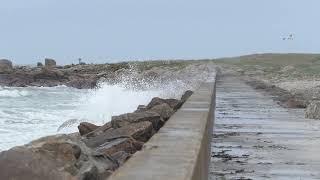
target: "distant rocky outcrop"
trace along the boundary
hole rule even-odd
[[[56,67],[56,61],[53,59],[46,58],[45,61],[45,67],[48,68]]]
[[[177,111],[192,93],[192,91],[187,91],[180,100],[176,99],[164,99],[156,97],[146,106],[140,105],[135,112],[112,117],[112,121],[101,126],[97,126],[91,123],[83,122],[78,125],[79,133],[64,135],[58,135],[41,138],[23,146],[15,147],[9,150],[0,153],[0,179],[29,180],[58,180],[65,179],[96,180],[105,179],[116,169],[120,166],[137,151],[141,150],[144,143],[148,141],[150,137],[159,130],[175,111]]]
[[[4,73],[11,72],[13,68],[12,67],[12,62],[10,60],[4,59],[0,59],[0,73]]]
[[[81,89],[87,89],[96,87],[97,83],[100,77],[99,77],[93,72],[81,72],[81,67],[74,68],[60,69],[52,67],[48,68],[47,67],[43,67],[39,64],[37,68],[18,67],[9,72],[0,74],[0,85],[6,86],[21,87],[32,86],[36,86],[41,87],[39,86],[49,87],[61,85],[64,85]]]
[[[38,62],[37,65],[37,67],[43,67],[43,64],[40,62]]]
[[[83,89],[96,88],[101,82],[113,85],[120,84],[124,87],[134,89],[145,89],[156,88],[161,89],[175,87],[178,91],[173,91],[168,96],[174,96],[178,92],[179,95],[185,89],[194,89],[200,86],[201,81],[208,80],[215,72],[215,66],[203,64],[192,64],[188,65],[181,64],[181,66],[176,67],[176,65],[170,66],[157,66],[150,68],[142,63],[127,63],[105,64],[66,65],[62,66],[48,65],[48,63],[42,68],[40,62],[37,67],[23,66],[15,66],[10,73],[0,73],[0,86],[7,86],[19,87],[32,86],[40,86],[49,87],[61,85]],[[134,67],[136,66],[141,66],[143,67]]]

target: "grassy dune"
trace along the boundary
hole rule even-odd
[[[256,75],[260,75],[269,78],[301,79],[320,78],[320,54],[256,54],[254,55],[250,55],[231,58],[226,58],[218,59],[215,63],[222,65],[227,65],[237,69],[237,70],[246,74]]]
[[[320,79],[320,54],[255,54],[243,56],[228,58],[213,59],[199,60],[168,60],[146,61],[133,61],[120,63],[110,64],[109,68],[115,71],[122,68],[126,68],[135,67],[137,70],[142,71],[148,70],[154,68],[170,68],[181,69],[191,64],[197,63],[214,63],[218,65],[227,66],[248,75],[257,76],[272,80],[298,80],[315,79]]]

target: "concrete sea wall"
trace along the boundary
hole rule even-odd
[[[144,146],[142,150],[136,153],[120,168],[109,177],[109,180],[150,180],[203,180],[208,179],[208,169],[210,161],[210,155],[211,141],[214,117],[215,103],[215,82],[210,83],[204,83],[187,101],[168,121]]]

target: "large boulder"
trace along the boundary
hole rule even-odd
[[[305,117],[311,119],[320,119],[320,101],[314,101],[310,103],[307,107],[305,111]]]
[[[56,61],[53,59],[46,58],[45,61],[45,67],[47,68],[51,68],[56,66]]]
[[[169,104],[164,103],[162,104],[157,105],[153,106],[150,110],[147,111],[155,112],[160,115],[161,118],[166,121],[167,120],[172,116],[174,112],[173,108],[168,105]]]
[[[182,102],[180,100],[174,99],[163,99],[158,97],[154,97],[156,98],[153,98],[149,104],[147,106],[148,109],[150,109],[155,106],[158,105],[165,103],[169,105],[169,106],[175,110],[179,109],[182,105]]]
[[[44,68],[39,72],[37,72],[33,74],[34,81],[35,80],[48,80],[48,82],[53,81],[59,81],[63,80],[67,78],[62,71],[58,70]]]
[[[92,75],[85,75],[87,76],[81,75],[73,75],[68,77],[69,81],[65,84],[68,86],[80,89],[86,89],[93,88],[97,86],[98,78],[96,76]]]
[[[79,139],[78,135],[57,135],[42,138],[32,142],[24,146],[16,147],[0,153],[0,179],[31,180],[41,180],[46,179],[46,180],[77,179],[88,179],[86,178],[94,179],[107,178],[108,174],[108,170],[113,171],[120,165],[118,163],[102,154],[95,152],[87,147]]]
[[[139,105],[137,108],[137,110],[133,112],[143,112],[148,110],[147,106],[143,105]]]
[[[106,142],[96,148],[96,151],[107,155],[111,155],[117,152],[122,151],[126,152],[127,153],[132,154],[139,150],[141,150],[143,143],[135,140],[133,138],[127,137],[118,137],[120,138],[115,138],[107,140]]]
[[[0,59],[0,73],[7,72],[11,72],[12,70],[12,62],[8,60],[4,59]]]
[[[37,62],[37,67],[43,67],[43,64],[41,62]]]
[[[87,134],[85,134],[85,137],[89,139],[90,138],[94,137],[106,132],[107,131],[111,131],[113,129],[112,126],[111,122],[109,122],[107,123],[91,132]]]
[[[119,164],[119,165],[123,165],[125,161],[129,159],[131,156],[132,155],[124,151],[119,151],[115,153],[110,156],[114,159],[116,159]]]
[[[155,112],[149,111],[143,111],[145,112],[140,112],[128,113],[117,116],[113,116],[111,122],[113,128],[119,128],[127,125],[132,123],[136,123],[144,121],[148,121],[152,123],[154,129],[158,130],[160,128],[159,125],[161,118],[159,114]]]
[[[146,142],[152,135],[153,131],[152,123],[147,121],[143,121],[143,122],[129,124],[120,128],[109,130],[97,136],[93,137],[89,139],[84,139],[84,141],[88,147],[95,148],[96,148],[102,145],[107,142],[109,142],[114,139],[116,139],[120,137],[131,137],[138,141]]]
[[[83,123],[80,123],[79,127],[78,125],[79,132],[81,136],[89,133],[94,131],[95,130],[99,128],[99,126],[97,126],[91,123],[85,122],[81,122]]]

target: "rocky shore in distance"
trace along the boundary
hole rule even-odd
[[[108,73],[113,73],[122,67],[116,67],[116,65],[100,64],[92,64],[88,65],[84,64],[73,65],[59,66],[56,65],[56,61],[52,59],[45,59],[45,65],[39,62],[36,67],[23,66],[19,66],[13,67],[12,62],[8,60],[0,60],[0,86],[18,87],[35,86],[51,87],[60,85],[64,85],[81,89],[85,89],[92,88],[96,86],[99,79],[104,76],[108,76],[107,72]]]
[[[35,180],[41,180],[45,179],[50,180],[73,179],[92,180],[106,179],[112,172],[120,166],[137,151],[141,150],[145,142],[162,127],[165,123],[183,104],[192,94],[192,91],[186,91],[180,100],[176,99],[162,99],[157,97],[152,99],[148,105],[140,105],[135,112],[112,117],[112,121],[100,126],[85,122],[81,123],[78,127],[80,133],[67,134],[50,136],[41,138],[23,146],[19,146],[0,153],[0,179],[5,179],[26,180],[30,179]]]
[[[82,63],[75,65],[58,66],[53,59],[45,59],[45,64],[38,62],[37,67],[21,66],[13,66],[11,61],[7,60],[0,60],[0,86],[17,87],[35,86],[36,87],[51,87],[61,85],[63,85],[80,89],[89,89],[94,88],[100,85],[100,82],[105,82],[111,84],[124,83],[125,86],[129,86],[132,88],[147,88],[161,86],[164,82],[168,87],[168,82],[180,83],[180,84],[196,86],[198,82],[209,79],[215,71],[215,65],[206,61],[185,61],[181,60],[175,61],[156,61],[134,62],[125,62],[109,64],[86,64]],[[187,90],[191,88],[183,88]]]

